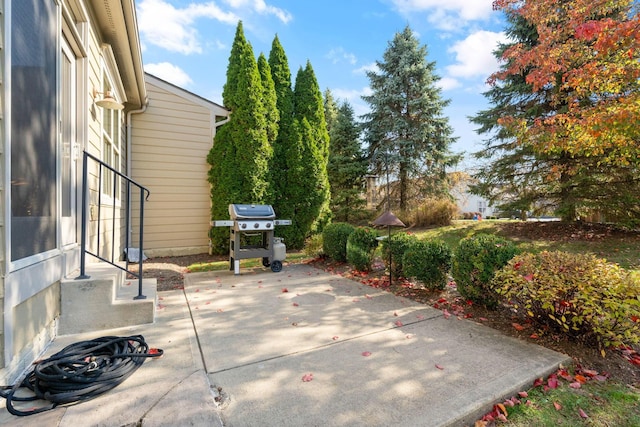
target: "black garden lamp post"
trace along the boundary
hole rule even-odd
[[[389,210],[388,210],[374,220],[373,224],[377,226],[386,226],[388,231],[387,240],[389,247],[389,284],[392,285],[392,254],[390,238],[391,236],[391,230],[390,232],[392,226],[401,227],[405,227],[405,224],[398,218]]]

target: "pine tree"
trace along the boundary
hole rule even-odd
[[[436,85],[439,78],[435,73],[435,62],[426,62],[427,46],[421,46],[408,26],[400,33],[396,33],[383,55],[383,61],[376,61],[379,72],[368,72],[372,94],[363,98],[370,106],[370,112],[364,116],[365,139],[368,144],[371,162],[376,173],[382,174],[388,165],[390,174],[397,180],[396,195],[400,211],[406,211],[410,204],[428,195],[442,195],[447,193],[445,167],[458,161],[450,152],[450,146],[455,140],[452,136],[452,129],[442,111],[450,102],[441,98],[441,91]]]
[[[259,70],[250,44],[245,38],[241,21],[239,22],[231,51],[227,73],[227,81],[223,90],[223,104],[232,111],[229,122],[221,127],[216,134],[213,146],[208,155],[207,160],[211,167],[208,174],[211,190],[212,205],[211,214],[212,219],[228,219],[228,205],[232,203],[262,203],[267,194],[268,186],[267,176],[269,163],[272,153],[272,149],[268,142],[266,111],[262,100],[264,93]],[[213,251],[220,254],[228,252],[228,228],[212,228],[210,234]]]
[[[345,101],[341,104],[331,127],[330,138],[329,162],[327,168],[331,191],[331,207],[334,221],[348,222],[362,218],[365,211],[366,200],[363,196],[366,184],[365,179],[368,168],[368,160],[364,154],[360,141],[360,126],[356,123],[353,109],[349,103]]]
[[[272,196],[272,204],[277,215],[281,218],[292,219],[293,212],[284,193],[288,186],[288,176],[287,151],[295,144],[293,132],[293,93],[291,81],[291,74],[285,52],[276,34],[273,41],[268,61],[276,94],[276,104],[279,116],[277,137],[273,143],[273,155],[270,168],[272,172],[271,186]],[[284,227],[277,232],[286,238],[286,234],[289,227]]]

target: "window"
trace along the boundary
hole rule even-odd
[[[102,160],[116,171],[120,172],[120,134],[121,130],[120,123],[120,111],[104,108],[102,108]],[[120,187],[120,180],[116,176],[114,181],[114,173],[110,171],[105,171],[102,178],[102,193],[115,200],[119,199]],[[103,76],[103,85],[102,90],[103,94],[113,93],[108,77],[105,72]]]
[[[56,137],[57,69],[57,12],[54,0],[23,0],[12,2],[11,15],[11,216],[11,262],[57,248],[56,235],[57,200],[56,177],[57,153]]]

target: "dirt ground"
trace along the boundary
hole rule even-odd
[[[471,320],[499,330],[506,334],[567,354],[578,364],[585,368],[595,370],[620,382],[640,389],[640,367],[630,362],[628,356],[640,353],[640,347],[627,350],[627,357],[620,350],[609,350],[604,358],[597,347],[582,342],[568,340],[564,336],[544,331],[520,317],[509,306],[502,306],[495,310],[489,310],[481,306],[467,303],[458,293],[453,282],[442,291],[428,291],[406,281],[394,278],[391,287],[382,262],[374,263],[373,271],[366,273],[354,271],[346,264],[334,262],[323,258],[305,261],[315,267],[362,283],[376,288],[380,288],[442,310],[444,316]],[[505,223],[501,233],[513,238],[556,240],[576,239],[591,240],[616,235],[635,240],[640,244],[640,233],[619,231],[605,226],[589,225],[570,225],[555,223],[522,223]],[[158,281],[158,290],[163,291],[184,288],[184,274],[188,272],[187,266],[197,263],[227,260],[228,256],[211,256],[207,254],[185,256],[154,258],[144,262],[144,277],[155,277]]]

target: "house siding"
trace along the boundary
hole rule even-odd
[[[147,256],[182,255],[208,252],[209,248],[208,234],[210,218],[210,195],[207,177],[209,166],[206,160],[213,143],[215,116],[229,113],[225,110],[208,101],[198,99],[187,92],[147,75],[148,106],[144,113],[132,116],[132,175],[133,179],[151,190],[151,195],[145,204],[144,241],[144,251]],[[139,204],[134,204],[132,241],[134,246],[138,247],[139,222],[138,221]]]
[[[5,384],[11,384],[41,353],[57,334],[57,320],[60,314],[60,279],[77,274],[79,263],[79,245],[59,246],[45,258],[17,268],[7,260],[8,231],[5,222],[8,214],[10,200],[6,193],[9,178],[7,169],[9,162],[5,157],[12,141],[5,140],[8,133],[5,129],[4,111],[0,110],[0,196],[3,200],[0,204],[0,290],[2,313],[0,317],[0,358],[0,377]],[[77,109],[83,113],[79,115],[77,125],[79,149],[77,185],[81,187],[82,149],[101,159],[102,148],[101,135],[102,110],[94,104],[93,88],[100,90],[103,70],[102,66],[105,49],[101,31],[96,20],[95,8],[107,8],[107,3],[90,2],[85,0],[61,0],[69,7],[79,29],[82,47],[87,55],[77,59],[80,71],[76,88],[78,95]],[[106,258],[110,258],[112,250],[117,253],[121,251],[125,234],[123,209],[118,203],[114,212],[111,204],[105,204],[100,222],[100,253]],[[99,194],[97,165],[90,163],[88,180],[90,200],[89,204],[88,233],[90,248],[97,248],[98,232],[97,206]],[[0,97],[8,96],[8,90],[3,84],[6,77],[6,66],[4,36],[9,23],[4,13],[5,0],[0,0]],[[125,112],[121,112],[121,139],[120,169],[126,173],[127,159]],[[120,79],[121,70],[115,69],[113,79]],[[4,99],[0,99],[0,109],[9,107]],[[77,202],[78,217],[76,221],[80,222],[80,198]],[[112,215],[116,215],[115,228],[111,221]],[[93,257],[87,257],[87,262],[94,262]]]

